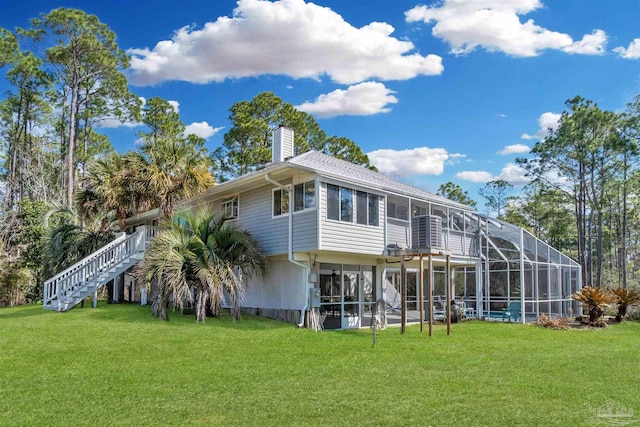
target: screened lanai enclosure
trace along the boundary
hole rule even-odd
[[[459,312],[470,318],[489,320],[505,320],[504,311],[514,304],[521,309],[521,315],[510,317],[509,321],[533,321],[543,313],[552,316],[568,316],[581,310],[579,303],[571,299],[571,295],[581,288],[580,265],[520,227],[475,213],[443,210],[442,214],[435,217],[431,215],[429,221],[437,220],[442,223],[442,239],[441,248],[413,243],[411,249],[390,248],[387,253],[396,259],[397,267],[388,262],[382,274],[381,295],[387,303],[389,323],[401,323],[403,282],[404,276],[405,312],[407,322],[420,322],[420,297],[426,314],[429,300],[429,281],[431,281],[431,297],[434,320],[444,320],[447,304],[445,283],[451,283],[449,304],[455,304]],[[420,225],[415,216],[412,221],[413,230]],[[420,264],[423,270],[421,284]]]

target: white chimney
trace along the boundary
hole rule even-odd
[[[294,131],[284,126],[280,126],[272,132],[272,162],[281,162],[294,155]]]

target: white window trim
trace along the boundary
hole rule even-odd
[[[378,216],[378,225],[369,225],[369,217],[368,206],[369,196],[376,196],[378,199],[378,213],[380,210],[381,200],[385,197],[378,194],[354,188],[331,182],[325,182],[324,191],[328,193],[327,185],[332,185],[337,186],[340,190],[343,188],[348,189],[352,191],[352,221],[344,221],[340,219],[332,219],[328,217],[328,194],[324,199],[326,204],[325,211],[324,220],[331,223],[349,224],[357,227],[376,228],[381,228],[383,221],[380,217],[380,213]],[[367,224],[361,224],[357,222],[357,191],[363,192],[367,194]],[[338,201],[339,208],[340,208],[341,196],[341,192],[339,192],[340,197]]]
[[[281,188],[276,187],[272,189],[271,206],[271,213],[272,219],[274,218],[278,218],[287,217],[291,212],[291,206],[289,206],[289,209],[287,213],[282,213],[278,215],[275,215],[274,210],[275,212],[275,192],[278,191],[282,192],[287,191],[288,194],[291,190],[291,187],[287,185],[287,189],[286,190]],[[289,198],[289,196],[287,193],[287,198]]]
[[[318,208],[319,201],[317,184],[315,180],[308,180],[303,182],[297,182],[291,186],[293,193],[293,211],[292,211],[294,215],[304,212],[313,211]],[[314,201],[315,199],[314,207],[308,207],[310,208],[305,207],[300,210],[295,210],[295,187],[302,184],[303,186],[303,204],[305,200],[305,185],[310,182],[314,183]]]
[[[227,204],[231,203],[232,209],[233,211],[233,204],[234,198],[236,201],[237,208],[237,212],[236,216],[229,216],[225,217],[231,220],[235,220],[239,219],[240,209],[240,205],[239,194],[236,194],[221,201],[219,205],[220,207],[220,212],[224,215],[226,215],[226,208],[225,208]]]

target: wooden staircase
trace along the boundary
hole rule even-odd
[[[129,235],[120,232],[114,240],[77,263],[48,280],[44,284],[44,291],[43,308],[61,312],[68,311],[93,293],[95,307],[97,296],[97,291],[119,275],[123,273],[142,259],[148,243],[155,234],[155,227],[139,226],[135,232]]]

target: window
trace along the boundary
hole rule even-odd
[[[355,209],[355,223],[364,225],[379,226],[379,197],[362,191],[358,191],[330,184],[327,184],[327,219],[348,222],[354,222],[354,207]],[[355,196],[355,207],[354,204],[354,194]]]
[[[223,202],[220,204],[222,215],[225,217],[233,219],[238,218],[238,196],[236,196]]]
[[[273,216],[285,215],[289,213],[289,195],[288,191],[281,189],[276,189],[273,193]]]
[[[340,190],[340,220],[346,222],[352,222],[353,218],[353,198],[352,189],[342,188]]]
[[[366,225],[367,223],[368,210],[367,203],[368,202],[367,197],[367,192],[357,191],[356,194],[356,205],[357,219],[357,223]]]
[[[306,209],[315,208],[315,181],[310,181],[304,183],[298,184],[294,186],[294,211],[300,211]]]
[[[427,215],[427,208],[425,207],[413,205],[412,208],[412,216],[422,216]]]
[[[387,204],[387,216],[393,218],[401,219],[404,220],[408,220],[408,205],[404,204],[406,202],[389,201]]]
[[[327,218],[333,220],[340,220],[339,210],[340,194],[340,187],[331,184],[327,184]]]
[[[371,226],[379,226],[379,197],[375,195],[368,194],[368,205],[369,211],[368,224]]]

